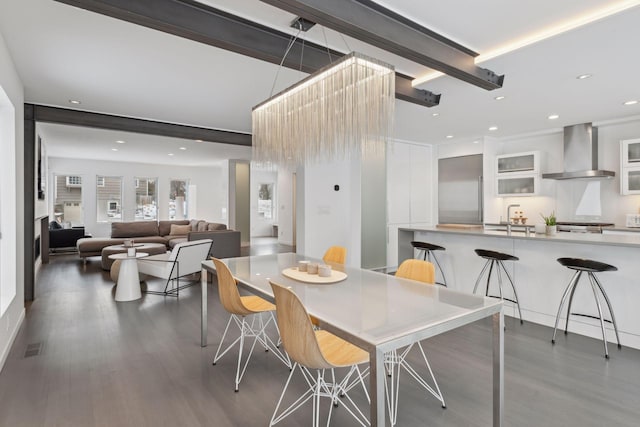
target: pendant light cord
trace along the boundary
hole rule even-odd
[[[298,32],[294,35],[292,35],[286,50],[277,70],[272,86],[271,90],[270,95],[269,97],[273,96],[273,94],[278,77],[281,69],[286,58],[298,37],[302,29],[298,29]]]

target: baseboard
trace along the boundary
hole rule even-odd
[[[26,312],[24,306],[18,320],[12,332],[11,333],[10,338],[5,348],[4,348],[0,357],[0,373],[4,367],[6,361],[13,345],[18,332],[24,320]]]

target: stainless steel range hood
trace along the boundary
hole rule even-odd
[[[616,172],[598,169],[598,135],[597,128],[593,127],[591,123],[577,124],[579,125],[568,126],[564,128],[564,156],[563,161],[564,171],[559,173],[549,173],[541,175],[543,178],[561,180],[568,179],[591,178],[610,178],[614,176]]]

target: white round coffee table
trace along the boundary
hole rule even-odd
[[[117,301],[131,301],[141,298],[141,293],[137,263],[137,259],[149,256],[149,253],[141,252],[136,252],[135,256],[128,256],[127,253],[122,253],[109,255],[109,258],[113,260],[121,260],[120,268],[116,290],[115,299]]]

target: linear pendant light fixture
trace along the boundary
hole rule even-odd
[[[395,72],[393,66],[355,52],[353,52],[314,73],[292,86],[254,107],[252,111],[253,160],[262,163],[293,167],[302,165],[349,158],[355,155],[367,156],[370,152],[380,153],[392,128],[395,102]]]

